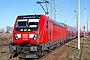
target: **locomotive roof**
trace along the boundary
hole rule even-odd
[[[65,24],[63,23],[62,23],[52,20],[53,23],[63,27],[66,28]]]
[[[78,30],[77,29],[76,27],[72,27],[68,25],[67,24],[68,29],[74,30]]]
[[[37,14],[33,15],[22,15],[18,16],[18,19],[27,19],[25,18],[31,19],[29,18],[34,19],[39,19],[41,15],[35,15]],[[61,26],[65,28],[66,28],[65,24],[52,20],[51,21],[55,24]],[[44,14],[44,16],[45,16],[45,15]]]
[[[42,15],[38,15],[34,14],[36,15],[24,15],[18,16],[18,19],[22,19],[26,18],[31,19],[29,18],[34,19],[32,18],[37,19]]]

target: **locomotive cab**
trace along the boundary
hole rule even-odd
[[[13,42],[16,43],[28,43],[33,44],[36,43],[34,44],[38,43],[38,36],[39,32],[38,34],[39,30],[38,29],[39,27],[40,15],[29,15],[27,16],[18,16],[18,17],[15,23],[13,33]]]
[[[11,41],[9,48],[10,46],[10,51],[12,55],[10,56],[13,57],[17,56],[22,57],[22,54],[25,55],[24,57],[26,57],[27,54],[28,55],[32,55],[30,56],[34,55],[33,56],[37,55],[39,57],[43,56],[42,55],[42,51],[46,50],[49,45],[49,43],[46,44],[42,42],[45,41],[43,42],[48,41],[46,40],[44,41],[43,38],[44,34],[43,36],[43,31],[45,27],[44,27],[46,23],[45,18],[45,16],[43,15],[26,15],[22,16],[18,16],[15,22],[13,31],[12,36],[12,43]]]

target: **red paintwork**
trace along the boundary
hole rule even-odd
[[[73,37],[76,37],[77,35],[77,29],[74,28],[67,25],[66,24],[67,28],[67,38],[70,39]]]
[[[12,34],[12,37],[13,39],[12,39],[14,43],[30,43],[30,44],[40,44],[40,43],[52,42],[58,40],[66,38],[66,28],[64,28],[52,22],[52,20],[49,19],[49,17],[42,15],[40,17],[39,27],[38,27],[38,30],[32,32],[19,32],[15,30],[15,26],[16,26],[16,24],[14,24],[13,34]],[[29,37],[29,34],[38,34],[38,39],[37,40],[34,40],[28,37],[28,38],[24,38],[22,37],[23,34],[28,34]],[[15,40],[13,36],[14,36],[14,34],[21,34],[21,38],[18,39],[18,40]],[[46,28],[46,21],[48,21],[48,29]],[[18,20],[18,17],[16,18],[16,21]],[[25,39],[23,40],[23,39]],[[16,22],[15,23],[16,23]],[[39,32],[39,33],[38,33]]]
[[[16,24],[14,24],[14,29],[13,29],[13,33],[12,33],[12,40],[14,43],[29,43],[29,44],[40,44],[41,43],[53,42],[57,40],[65,39],[65,38],[72,38],[72,34],[76,35],[76,30],[71,29],[70,26],[67,25],[65,25],[67,27],[65,28],[54,23],[53,22],[52,20],[50,20],[50,18],[44,15],[42,15],[40,17],[39,27],[38,27],[38,30],[35,31],[32,31],[32,32],[19,32],[15,30],[15,26],[16,26]],[[33,38],[29,38],[29,34],[38,34],[38,39],[37,40],[33,40]],[[14,34],[21,34],[21,38],[20,38],[17,40],[14,39]],[[28,34],[28,37],[27,38],[23,38],[23,34]],[[48,21],[48,29],[46,28],[46,23]],[[16,21],[18,20],[18,17],[16,18]],[[16,23],[16,22],[15,22]]]

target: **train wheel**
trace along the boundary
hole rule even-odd
[[[38,57],[42,57],[43,56],[42,51],[42,46],[38,46],[38,50],[36,54]]]
[[[51,47],[49,47],[48,50],[49,53],[51,51]]]
[[[39,58],[43,56],[42,53],[42,51],[38,51],[40,52],[36,52],[38,53],[36,54]]]

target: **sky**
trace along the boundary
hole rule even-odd
[[[14,25],[15,20],[18,15],[24,15],[31,14],[29,15],[34,14],[38,14],[36,15],[41,14],[45,14],[43,10],[40,5],[35,2],[40,1],[44,1],[42,0],[0,0],[0,28],[2,28],[6,26],[10,26],[13,27]],[[56,5],[56,21],[64,23],[67,22],[65,23],[71,26],[76,27],[77,17],[77,13],[73,11],[73,10],[79,11],[78,10],[78,0],[57,0],[55,1],[60,3],[59,5],[57,2]],[[85,22],[87,21],[87,17],[88,19],[88,27],[90,32],[90,19],[89,21],[90,17],[90,0],[80,0],[81,4],[80,5],[80,26],[82,29],[85,24],[86,26]],[[84,19],[84,8],[86,8],[86,21]],[[65,8],[67,7],[65,7],[61,5],[60,4],[62,4],[72,9],[74,9],[72,10]],[[49,10],[49,15],[47,16],[50,16],[50,4],[49,2],[48,9],[49,9],[48,12]],[[43,4],[43,5],[46,10],[45,4]],[[51,2],[51,0],[47,0],[50,2]]]

